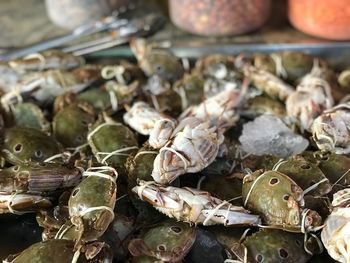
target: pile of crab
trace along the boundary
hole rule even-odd
[[[0,221],[9,227],[30,212],[40,227],[40,240],[25,249],[17,247],[9,249],[3,262],[270,262],[331,262],[332,258],[340,262],[350,262],[350,70],[335,72],[324,60],[301,53],[291,52],[245,56],[210,55],[194,61],[180,60],[168,50],[153,47],[140,38],[129,43],[138,64],[120,60],[86,64],[83,58],[53,50],[0,64],[1,120]]]

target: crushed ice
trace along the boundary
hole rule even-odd
[[[301,153],[309,146],[309,141],[300,135],[296,134],[284,124],[282,120],[275,116],[271,115],[263,115],[252,121],[244,124],[242,134],[239,139],[242,145],[243,150],[248,154],[261,155],[269,154],[274,155],[280,158],[286,158]]]

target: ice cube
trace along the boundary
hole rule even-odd
[[[262,115],[254,120],[243,125],[242,135],[238,138],[242,145],[243,150],[249,154],[260,155],[271,154],[283,159],[301,153],[309,146],[309,141],[300,135],[296,134],[284,124],[282,120],[275,116],[271,115]]]

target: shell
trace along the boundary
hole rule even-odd
[[[128,183],[129,189],[137,185],[137,181],[140,180],[150,181],[152,178],[151,174],[153,169],[153,164],[154,160],[159,152],[159,151],[150,146],[146,143],[144,146],[139,149],[135,156],[129,156],[126,165],[128,172]]]
[[[309,187],[314,185],[317,187],[307,194],[310,194],[317,197],[322,196],[328,194],[331,190],[331,185],[329,181],[325,176],[321,169],[317,165],[307,161],[303,157],[299,156],[293,156],[287,160],[277,164],[274,170],[278,171],[286,175],[299,185],[304,191]]]
[[[307,160],[311,162],[316,163],[321,170],[329,180],[332,185],[334,185],[333,188],[344,188],[350,186],[350,158],[345,155],[339,155],[334,153],[310,152],[304,152],[303,155]]]
[[[13,164],[19,164],[27,162],[32,161],[42,162],[48,158],[61,152],[61,147],[55,139],[36,129],[30,128],[18,127],[15,127],[5,130],[3,137],[2,151],[2,156],[9,162]]]
[[[195,240],[195,236],[196,232],[195,229],[186,224],[172,220],[167,220],[150,229],[139,238],[131,240],[129,244],[129,250],[133,256],[148,256],[153,257],[164,262],[178,262],[184,258],[191,248]]]
[[[312,137],[316,144],[318,148],[322,151],[330,151],[334,152],[338,154],[346,154],[350,153],[350,103],[345,104],[340,104],[328,110],[323,112],[319,117],[315,119],[311,127]]]
[[[333,97],[331,91],[331,86],[329,82],[319,73],[320,68],[315,64],[312,71],[308,75],[304,76],[300,83],[297,87],[295,92],[291,93],[286,102],[286,107],[288,116],[292,118],[299,126],[302,131],[306,130],[309,131],[311,126],[314,119],[320,115],[323,111],[332,107],[334,103]]]
[[[161,148],[159,153],[154,161],[154,168],[152,172],[152,176],[155,181],[165,184],[171,182],[181,175],[187,173],[192,173],[199,172],[213,162],[218,153],[220,146],[224,139],[223,135],[213,127],[209,127],[209,123],[197,118],[186,118],[178,125],[184,129],[179,129],[172,140],[165,146]]]
[[[101,117],[90,129],[87,136],[88,142],[96,158],[100,163],[109,165],[118,169],[118,173],[122,175],[122,176],[126,174],[126,169],[124,165],[129,155],[130,155],[136,152],[138,148],[138,144],[135,136],[132,131],[121,123],[117,122],[107,119],[106,123]]]
[[[250,118],[254,118],[260,115],[267,114],[275,115],[276,116],[282,118],[286,117],[286,113],[285,106],[280,102],[271,98],[263,96],[258,96],[248,100],[246,105],[245,106],[241,115]]]
[[[182,79],[181,79],[174,83],[173,88],[176,92],[180,95],[182,103],[182,110],[186,109],[190,106],[200,104],[204,98],[204,83],[203,76],[199,74],[185,74]]]
[[[184,71],[183,67],[177,57],[172,54],[169,50],[152,48],[149,44],[147,44],[145,39],[137,39],[130,42],[130,48],[134,53],[138,61],[139,66],[144,72],[148,76],[155,75],[159,75],[161,78],[172,81],[176,81],[178,79],[183,75]]]
[[[81,66],[85,63],[83,57],[77,56],[64,52],[60,50],[47,50],[40,53],[31,54],[23,58],[19,59],[12,60],[8,63],[11,67],[20,72],[37,71],[41,71],[49,69],[62,69],[66,70]]]
[[[253,262],[275,263],[276,262],[303,263],[307,262],[311,257],[304,249],[303,245],[304,243],[304,235],[295,233],[291,233],[285,232],[281,230],[269,229],[263,229],[246,238],[243,244],[248,250],[248,258]]]
[[[75,168],[70,168],[61,164],[55,163],[43,163],[39,164],[35,163],[29,163],[7,168],[0,171],[0,192],[11,193],[17,192],[28,193],[39,193],[43,195],[47,195],[56,191],[75,186],[80,182],[81,176],[80,170]]]
[[[124,122],[139,133],[143,135],[150,135],[151,131],[153,130],[155,125],[157,121],[164,119],[168,119],[171,121],[176,122],[172,118],[160,113],[146,103],[144,102],[135,102],[132,106],[123,116]]]
[[[43,111],[36,105],[32,103],[22,103],[15,105],[13,109],[13,115],[14,121],[16,126],[21,127],[25,127],[34,128],[40,130],[44,132],[49,132],[51,128],[49,123],[45,117]]]
[[[243,180],[242,195],[244,201],[244,205],[253,212],[260,214],[267,225],[277,228],[281,228],[288,231],[297,232],[301,232],[302,212],[302,206],[304,202],[303,197],[303,190],[291,179],[287,176],[277,171],[269,171],[263,172],[259,170],[251,174],[246,175]],[[312,212],[308,217],[308,219],[306,228],[310,226],[317,226],[321,224],[321,217],[316,212]]]
[[[280,79],[267,71],[262,70],[257,68],[253,66],[246,66],[244,69],[244,75],[250,78],[253,84],[257,89],[261,90],[271,97],[279,100],[284,101],[288,98],[288,96],[292,94],[294,90],[290,85],[285,83]]]
[[[81,238],[78,238],[78,243],[80,240],[87,241],[93,241],[100,237],[106,230],[108,226],[112,221],[114,217],[114,213],[113,210],[115,205],[117,192],[116,185],[116,180],[117,174],[115,170],[108,167],[110,169],[97,167],[95,168],[91,168],[82,174],[87,177],[77,186],[73,189],[68,202],[71,221],[79,230]]]
[[[59,111],[54,117],[52,125],[53,127],[53,134],[58,141],[65,147],[77,147],[86,144],[87,140],[88,126],[95,122],[95,114],[93,109],[90,105],[86,104],[71,104]]]
[[[37,262],[40,263],[48,262],[57,263],[68,262],[72,262],[75,255],[74,242],[69,240],[58,240],[54,239],[47,241],[36,243],[24,250],[19,255],[9,256],[6,261],[17,263]],[[79,252],[79,258],[85,262],[100,262],[111,263],[113,257],[109,247],[105,243],[99,242],[95,242],[84,247],[83,252]]]
[[[329,217],[325,220],[325,226],[322,230],[321,235],[322,241],[328,253],[331,257],[339,262],[347,263],[350,256],[349,245],[350,247],[350,210],[349,206],[350,194],[350,189],[348,188],[338,192],[334,194],[332,203],[333,207],[333,211]]]

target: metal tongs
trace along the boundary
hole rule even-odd
[[[108,48],[125,43],[132,37],[139,36],[144,36],[154,32],[160,28],[164,23],[164,18],[159,12],[151,12],[141,15],[137,15],[130,9],[121,14],[120,12],[115,12],[108,16],[98,21],[81,26],[77,28],[71,33],[66,35],[51,39],[23,48],[14,50],[4,54],[0,54],[0,61],[7,61],[45,50],[58,47],[80,38],[104,31],[109,31],[110,34],[97,40],[90,41],[72,46],[61,49],[65,52],[72,53],[75,55],[81,55],[90,53]]]

